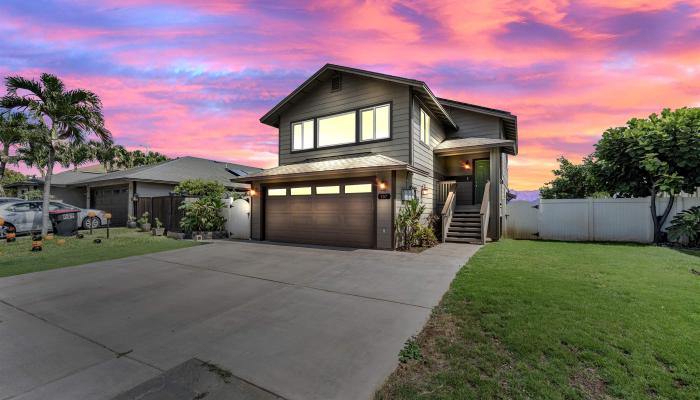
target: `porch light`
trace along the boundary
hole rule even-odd
[[[465,170],[471,170],[471,166],[469,161],[463,161],[462,165]]]
[[[255,196],[256,195],[256,191],[254,189],[250,189],[248,193],[250,197],[251,196]]]
[[[421,189],[421,196],[427,196],[429,193],[429,191],[426,185],[423,185]]]
[[[385,190],[387,186],[386,184],[387,183],[383,181],[379,181],[378,186],[380,190]]]

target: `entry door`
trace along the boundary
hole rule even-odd
[[[483,198],[484,192],[484,188],[486,184],[490,177],[490,159],[481,159],[475,160],[474,181],[474,204],[480,204]]]

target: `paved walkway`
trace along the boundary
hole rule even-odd
[[[418,254],[371,250],[354,250],[248,242],[220,242],[212,244],[0,279],[0,399],[108,399],[196,358],[213,363],[231,372],[234,378],[285,399],[367,399],[396,366],[398,353],[406,339],[420,330],[459,269],[480,246],[448,243]]]

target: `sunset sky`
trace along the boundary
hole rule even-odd
[[[589,153],[603,129],[622,124],[632,116],[645,116],[664,107],[700,106],[700,1],[689,2],[632,0],[608,1],[421,1],[403,3],[388,1],[319,1],[301,5],[285,1],[73,0],[69,1],[1,0],[0,11],[0,77],[17,74],[35,78],[42,72],[54,72],[70,86],[94,90],[103,100],[108,128],[113,132],[117,144],[162,152],[170,156],[192,155],[265,167],[277,165],[277,131],[257,121],[264,113],[325,63],[337,63],[426,81],[438,96],[512,111],[519,119],[520,154],[511,160],[510,181],[513,189],[535,189],[548,180],[560,154],[576,160]]]

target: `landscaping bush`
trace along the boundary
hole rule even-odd
[[[173,191],[178,195],[196,197],[205,198],[203,197],[222,199],[226,194],[226,189],[220,182],[198,179],[190,179],[182,182],[175,187]]]
[[[431,213],[428,217],[425,225],[421,224],[420,220],[425,208],[417,198],[404,203],[396,218],[395,229],[398,248],[409,250],[415,246],[430,247],[437,244],[437,239],[434,232],[433,225],[437,218]]]
[[[696,206],[678,213],[674,217],[671,222],[671,224],[667,230],[669,239],[673,240],[692,247],[696,247],[700,246],[700,206]]]
[[[219,231],[224,230],[224,226],[226,219],[219,214],[224,205],[220,198],[204,197],[191,202],[186,202],[179,207],[184,211],[184,215],[179,225],[187,232],[202,231]]]
[[[40,190],[33,189],[35,190],[30,190],[24,193],[21,197],[26,200],[41,200],[43,197],[43,192]]]

